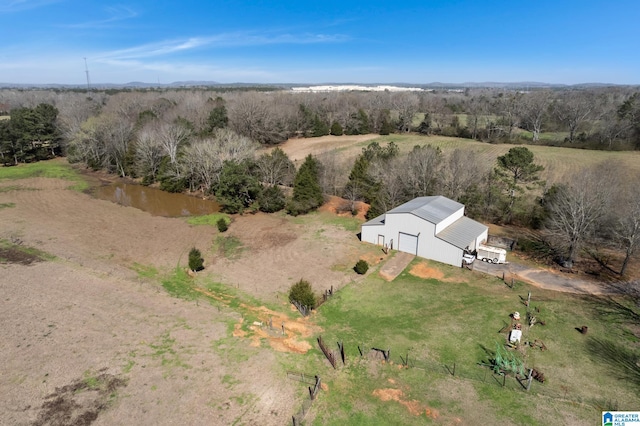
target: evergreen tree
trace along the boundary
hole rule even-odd
[[[207,122],[207,128],[208,132],[212,132],[218,128],[226,128],[228,124],[228,119],[227,110],[224,99],[218,96],[215,101],[216,105],[210,113]]]
[[[201,253],[197,248],[193,247],[189,253],[189,257],[188,261],[189,265],[189,269],[193,271],[199,271],[204,269],[203,264],[204,260],[202,257]]]
[[[514,205],[524,191],[530,189],[527,185],[539,185],[543,184],[539,177],[539,172],[545,169],[543,166],[534,163],[534,154],[527,147],[514,147],[509,150],[508,153],[497,158],[498,167],[495,170],[496,174],[505,185],[506,189],[508,202],[505,208],[506,219],[507,223],[511,222],[513,218]]]
[[[276,212],[281,210],[285,207],[286,203],[284,194],[281,189],[277,186],[269,186],[264,188],[261,193],[258,197],[258,202],[260,211],[268,213]]]
[[[222,206],[222,210],[228,213],[238,213],[242,212],[253,204],[257,199],[261,192],[261,187],[257,179],[250,172],[250,168],[248,162],[225,161],[220,174],[219,180],[214,192],[218,201]]]
[[[288,212],[293,215],[302,214],[317,209],[324,201],[322,190],[319,181],[319,169],[320,165],[312,155],[308,155],[298,171],[294,180],[293,197],[287,208]]]
[[[323,120],[317,115],[315,115],[313,121],[312,136],[314,137],[318,137],[325,136],[330,134],[330,129],[327,123]]]
[[[330,132],[330,134],[335,136],[339,136],[343,135],[344,132],[342,127],[339,122],[334,122],[331,127]]]

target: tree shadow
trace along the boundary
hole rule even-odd
[[[587,342],[587,350],[589,354],[595,361],[604,363],[609,365],[617,378],[630,381],[640,388],[640,356],[637,352],[627,348],[620,344],[612,341],[596,338],[589,338]]]
[[[592,296],[584,296],[584,299],[591,307],[598,316],[608,322],[623,324],[629,324],[640,325],[640,298],[635,297],[627,292],[624,292],[619,289],[616,291],[617,295]],[[616,290],[613,286],[611,290]]]

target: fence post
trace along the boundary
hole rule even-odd
[[[507,374],[503,373],[503,382],[502,387],[505,387],[506,383],[506,375]]]
[[[297,426],[297,423],[296,418],[297,417],[293,416],[292,417],[293,426]]]
[[[529,391],[532,383],[532,373],[533,369],[530,369],[528,377],[528,381],[527,385],[526,390]]]
[[[456,377],[455,376],[456,364],[454,361],[453,367],[453,371],[452,376]]]

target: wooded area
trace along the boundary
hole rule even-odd
[[[621,248],[625,253],[622,275],[640,240],[640,177],[611,164],[601,164],[579,176],[567,176],[560,185],[549,185],[540,178],[541,167],[526,146],[513,148],[493,165],[479,162],[473,152],[460,148],[445,153],[425,143],[404,154],[393,144],[371,143],[352,163],[334,151],[307,158],[298,170],[280,148],[258,155],[256,151],[294,137],[337,135],[409,133],[462,137],[492,143],[515,143],[611,150],[640,149],[640,92],[626,86],[587,89],[515,91],[492,89],[469,89],[462,91],[294,93],[290,91],[215,90],[75,91],[33,90],[0,90],[0,104],[10,117],[0,121],[0,151],[5,166],[64,155],[71,161],[139,180],[145,185],[157,184],[163,189],[176,192],[186,190],[215,195],[228,213],[250,210],[277,211],[286,207],[289,213],[298,214],[313,210],[322,202],[322,193],[346,198],[345,211],[354,210],[356,200],[370,203],[370,219],[416,196],[441,194],[467,205],[467,215],[486,222],[511,224],[550,231],[548,242],[560,260],[569,267],[587,243]],[[288,202],[281,187],[293,186],[293,196]]]

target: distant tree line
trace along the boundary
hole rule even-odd
[[[467,89],[463,91],[295,93],[282,90],[252,90],[248,88],[227,91],[198,89],[80,91],[0,89],[0,103],[11,110],[24,107],[33,109],[39,104],[49,104],[60,110],[58,128],[67,141],[90,116],[115,115],[120,120],[125,119],[130,126],[143,124],[144,119],[155,119],[157,124],[181,122],[197,135],[209,133],[215,128],[227,128],[258,143],[272,145],[293,137],[314,137],[327,135],[416,132],[429,135],[453,136],[491,142],[514,142],[557,145],[596,149],[640,149],[640,92],[634,87],[619,86],[565,90],[538,89],[527,91],[496,89]]]

